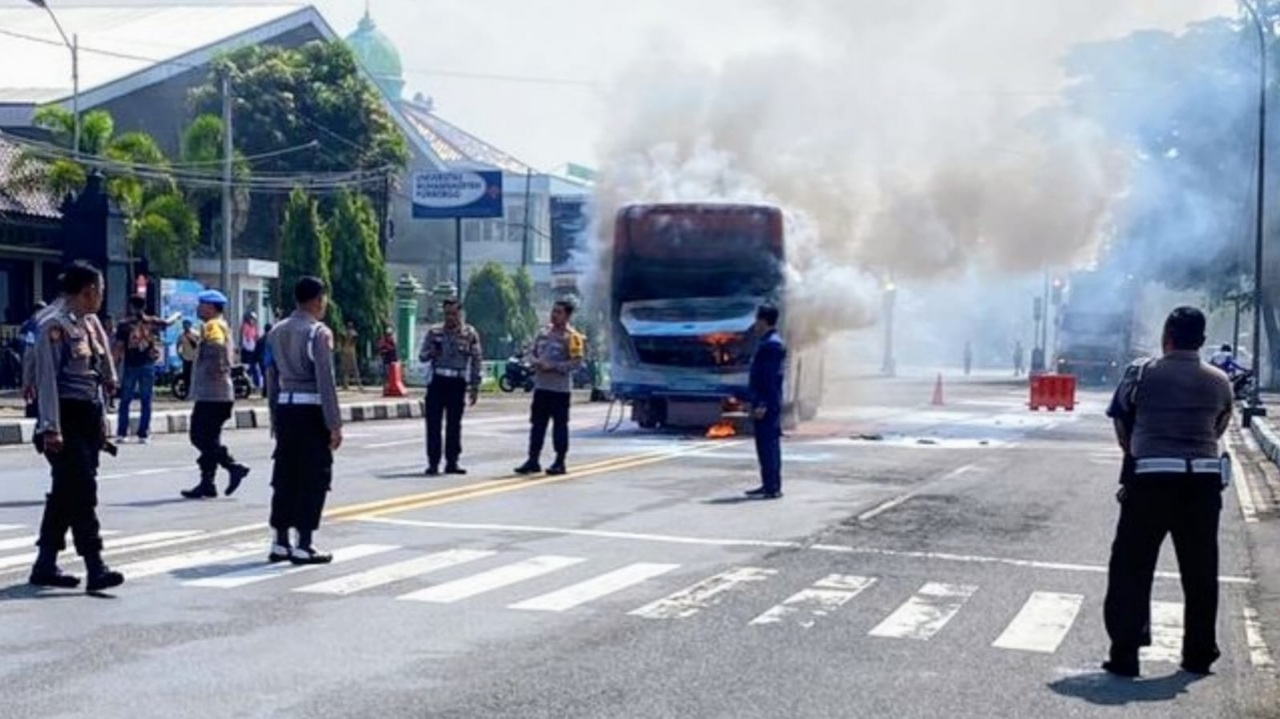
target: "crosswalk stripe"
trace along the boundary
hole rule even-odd
[[[771,608],[751,621],[750,625],[764,625],[780,623],[793,616],[803,614],[803,618],[797,618],[799,625],[806,629],[814,626],[819,618],[829,615],[853,599],[876,582],[874,578],[851,575],[832,574],[826,577]]]
[[[1055,652],[1068,633],[1078,614],[1084,599],[1084,595],[1047,592],[1034,592],[1011,623],[992,645],[997,648],[1047,653]]]
[[[10,551],[16,549],[22,549],[34,546],[38,538],[37,536],[24,536],[24,537],[0,540],[0,551]]]
[[[296,588],[295,592],[336,595],[345,595],[413,578],[491,556],[497,552],[476,550],[448,550],[375,568],[370,570]]]
[[[641,583],[677,569],[679,564],[636,563],[579,583],[512,605],[510,609],[540,611],[561,612]]]
[[[1243,615],[1245,624],[1246,640],[1250,653],[1251,664],[1258,669],[1274,669],[1276,665],[1263,635],[1258,614],[1254,608],[1246,606],[1243,610]]]
[[[264,557],[264,564],[231,571],[214,576],[183,582],[183,586],[230,589],[240,587],[280,577],[316,569],[325,565],[293,565],[286,562],[275,564],[267,564]],[[399,546],[369,544],[362,544],[338,549],[333,552],[333,564],[359,559],[396,550]]]
[[[15,531],[23,528],[23,525],[11,524],[0,524],[0,532],[4,532]]]
[[[29,551],[0,558],[0,569],[4,569],[29,564],[35,561],[37,555],[36,551]],[[7,548],[11,549],[21,547],[33,547],[38,538],[33,536],[17,540],[6,540],[12,544],[17,543]],[[99,533],[104,538],[120,534],[117,530],[104,530]],[[121,544],[122,540],[104,543],[108,549],[126,546]],[[137,535],[146,538],[143,543],[154,541],[153,535]]]
[[[1184,604],[1176,602],[1153,601],[1151,605],[1150,623],[1152,646],[1141,649],[1141,659],[1148,661],[1181,662]]]
[[[401,600],[441,603],[452,603],[547,574],[586,561],[582,558],[544,555],[530,558],[457,580],[400,596]]]
[[[927,583],[917,593],[870,632],[871,636],[927,640],[939,632],[956,614],[964,604],[977,590],[977,586],[937,583]]]
[[[679,619],[693,616],[703,609],[712,606],[722,600],[726,593],[747,583],[763,581],[776,574],[777,570],[749,567],[740,567],[715,575],[659,600],[632,611],[629,615],[652,619]]]
[[[209,567],[218,563],[243,559],[260,554],[264,556],[268,552],[261,541],[239,543],[226,546],[180,553],[124,565],[116,568],[130,580],[133,580],[200,567]]]

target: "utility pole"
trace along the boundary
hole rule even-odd
[[[1249,404],[1242,414],[1242,424],[1250,427],[1253,417],[1266,416],[1266,409],[1262,407],[1260,392],[1262,360],[1261,339],[1261,314],[1265,294],[1263,290],[1263,246],[1265,226],[1265,195],[1267,99],[1268,73],[1268,33],[1264,16],[1266,9],[1264,0],[1256,0],[1256,7],[1242,0],[1241,4],[1251,17],[1257,31],[1259,48],[1258,99],[1257,182],[1255,228],[1253,310],[1253,335],[1252,339],[1254,376]]]
[[[53,10],[49,6],[46,0],[27,0],[32,4],[46,11],[53,22],[63,42],[71,52],[73,89],[72,100],[73,126],[73,151],[77,156],[80,152],[81,124],[79,106],[78,35],[74,34],[69,39]]]
[[[228,294],[233,314],[239,311],[239,298],[231,296],[230,268],[232,257],[233,214],[232,209],[232,158],[233,152],[232,101],[229,75],[224,74],[221,80],[223,141],[222,224],[222,246],[220,272],[221,290]],[[234,322],[236,317],[229,318]]]
[[[530,262],[530,240],[529,236],[530,230],[531,201],[532,191],[531,185],[533,177],[533,172],[531,168],[526,173],[526,183],[524,203],[524,211],[521,266],[526,267]]]

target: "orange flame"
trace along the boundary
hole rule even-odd
[[[723,421],[711,426],[707,431],[706,437],[710,439],[722,439],[736,436],[737,433],[732,423],[733,422]]]

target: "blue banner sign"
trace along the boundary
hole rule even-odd
[[[412,187],[413,218],[418,219],[493,218],[503,217],[503,177],[501,171],[458,171],[454,172],[427,172],[417,173],[413,176]]]

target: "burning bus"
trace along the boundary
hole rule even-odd
[[[757,342],[751,331],[758,305],[770,301],[780,309],[783,336],[787,337],[784,222],[780,209],[762,205],[695,203],[629,205],[616,215],[611,276],[611,390],[615,398],[631,404],[631,418],[642,427],[708,427],[743,417],[741,401],[747,394],[749,365]],[[821,391],[822,359],[817,349],[801,350],[793,346],[789,352],[784,401],[784,421],[791,425],[816,415]]]

